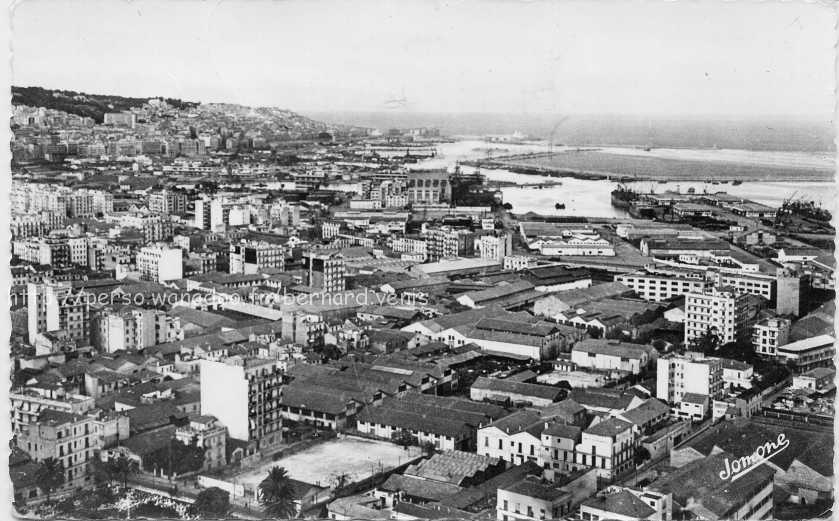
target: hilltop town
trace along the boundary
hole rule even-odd
[[[441,160],[440,145],[454,141],[435,128],[370,128],[322,123],[285,109],[15,88],[11,179],[12,307],[11,473],[16,509],[34,515],[264,518],[545,520],[801,519],[821,516],[833,506],[833,468],[835,261],[829,211],[792,198],[778,208],[726,193],[641,193],[621,186],[612,193],[612,205],[626,210],[626,217],[546,216],[504,202],[504,182],[492,181],[473,164],[424,165]]]

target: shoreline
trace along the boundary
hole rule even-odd
[[[680,165],[690,165],[696,170],[703,170],[694,174],[683,172],[660,174],[648,171],[642,174],[621,172],[609,170],[580,168],[571,166],[522,164],[521,161],[553,157],[556,153],[538,152],[475,160],[461,160],[461,164],[476,168],[495,170],[507,170],[513,173],[557,178],[566,177],[584,180],[605,180],[625,183],[630,182],[701,182],[723,184],[750,182],[770,183],[775,182],[830,182],[835,180],[835,172],[821,169],[770,166],[741,163],[722,164],[722,162],[712,164],[696,160],[681,160],[657,158],[652,159],[662,166],[672,162],[674,167]],[[578,152],[597,152],[590,149],[579,149]],[[634,156],[626,156],[628,165]],[[754,174],[744,170],[755,170]]]

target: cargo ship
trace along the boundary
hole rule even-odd
[[[638,193],[629,188],[624,185],[618,185],[616,189],[611,192],[611,204],[613,207],[627,210],[631,207],[632,203],[639,198]]]

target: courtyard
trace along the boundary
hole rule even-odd
[[[345,437],[327,441],[276,461],[267,461],[254,468],[233,476],[236,483],[244,485],[246,489],[255,489],[274,466],[284,467],[292,479],[324,487],[335,487],[343,475],[344,484],[360,481],[370,476],[399,466],[420,456],[421,448],[414,446],[404,447],[390,442],[354,437]]]

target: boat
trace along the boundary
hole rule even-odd
[[[741,185],[743,181],[739,180],[736,180],[732,181],[732,183],[733,186],[737,186]]]
[[[555,205],[555,209],[560,210],[566,209],[565,208],[565,204],[561,203],[556,203]]]
[[[619,184],[611,193],[611,205],[616,208],[626,209],[627,210],[631,207],[632,203],[638,199],[638,195],[635,191],[623,184]]]

